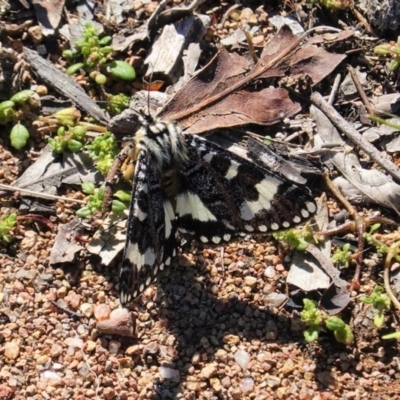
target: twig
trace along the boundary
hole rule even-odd
[[[229,16],[231,12],[238,8],[242,6],[241,4],[235,4],[228,8],[228,9],[224,14],[222,18],[220,23],[223,29],[223,26]]]
[[[396,296],[393,292],[390,283],[390,279],[389,272],[390,274],[391,261],[395,252],[397,252],[399,245],[400,247],[400,242],[398,242],[393,246],[391,246],[385,260],[384,267],[383,277],[384,279],[384,285],[386,292],[394,306],[400,311],[400,303]]]
[[[3,184],[0,184],[0,189],[16,192],[20,192],[35,197],[44,198],[54,200],[58,200],[70,202],[74,202],[80,204],[86,204],[86,201],[60,196],[52,195],[41,192],[32,191],[27,189],[17,187]]]
[[[349,123],[331,106],[324,100],[320,93],[314,92],[311,96],[312,103],[322,111],[323,111],[333,124],[341,131],[354,143],[358,146],[383,168],[400,184],[400,173],[398,168],[394,163],[387,159],[369,142],[364,139],[353,126]]]
[[[330,96],[329,94],[328,104],[331,105],[333,104],[335,98],[340,85],[341,79],[341,74],[337,74],[334,81],[331,91]]]
[[[356,72],[353,67],[349,66],[348,70],[355,85],[357,90],[358,90],[359,94],[364,105],[370,116],[373,116],[374,114],[373,110],[367,97],[363,87],[360,81]]]
[[[79,314],[60,305],[56,302],[54,301],[50,301],[50,303],[56,307],[59,310],[63,312],[73,318],[81,319],[82,317],[83,316]]]

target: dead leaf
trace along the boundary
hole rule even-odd
[[[179,120],[181,125],[187,132],[197,134],[221,127],[227,127],[253,123],[261,125],[270,125],[294,115],[299,112],[301,107],[299,103],[291,99],[286,89],[280,88],[269,88],[256,91],[251,87],[256,79],[271,77],[282,77],[290,68],[291,74],[307,74],[311,79],[313,84],[317,84],[337,66],[346,57],[343,55],[331,54],[322,49],[311,46],[301,46],[301,37],[297,37],[292,34],[288,27],[283,27],[265,47],[257,64],[253,65],[249,59],[223,49],[179,91],[166,105],[159,114],[160,118],[168,120]]]
[[[76,219],[66,224],[61,226],[57,235],[53,246],[51,250],[50,257],[50,265],[53,265],[61,263],[71,263],[76,259],[76,255],[84,248],[73,240],[73,239],[78,232],[81,225],[80,221]]]

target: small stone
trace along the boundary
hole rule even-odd
[[[175,382],[179,382],[180,380],[180,374],[178,370],[166,367],[159,367],[159,371],[160,375],[163,379],[167,379],[171,380]]]
[[[264,379],[266,385],[271,388],[274,388],[280,385],[281,383],[281,379],[278,377],[272,375],[268,375],[270,376],[267,376],[265,380]]]
[[[90,340],[86,342],[86,348],[85,348],[87,352],[89,352],[93,351],[96,347],[96,343],[93,341]]]
[[[239,343],[240,339],[240,337],[236,335],[230,334],[223,336],[223,342],[231,346],[236,344]]]
[[[152,341],[145,345],[144,350],[146,353],[151,354],[157,354],[157,353],[159,350],[159,346],[157,342],[156,341]]]
[[[49,371],[44,371],[40,376],[40,378],[41,382],[47,385],[53,386],[57,386],[63,384],[61,376],[57,373],[53,371],[47,370]]]
[[[215,359],[220,362],[225,363],[227,362],[228,358],[228,354],[225,350],[221,349],[218,349],[215,353]]]
[[[81,310],[82,314],[89,318],[90,317],[92,316],[94,311],[94,307],[93,304],[87,303],[83,303],[80,307],[80,312]]]
[[[7,342],[4,347],[4,353],[5,357],[12,360],[16,359],[19,355],[20,351],[20,348],[18,344],[14,342]]]
[[[3,400],[8,400],[13,398],[14,393],[14,389],[9,386],[5,384],[0,384],[0,399]]]
[[[28,28],[28,33],[34,43],[37,44],[41,43],[43,38],[42,28],[38,25],[34,26],[30,26],[32,27]]]
[[[78,337],[69,337],[64,340],[64,343],[71,347],[82,349],[83,347],[83,340]]]
[[[59,357],[62,353],[63,349],[61,345],[57,344],[53,344],[51,347],[51,357]]]
[[[231,393],[231,398],[234,400],[242,400],[243,397],[242,392],[240,389],[241,388],[235,388],[231,391],[230,395]]]
[[[222,390],[222,386],[220,380],[217,378],[211,378],[210,380],[210,384],[214,391],[219,392]]]
[[[189,391],[193,391],[197,392],[201,391],[201,383],[199,382],[195,382],[189,381],[186,383],[186,387]]]
[[[265,296],[264,295],[263,301],[266,306],[277,308],[281,307],[283,303],[287,300],[287,296],[285,295],[286,294],[273,292]]]
[[[42,365],[46,363],[50,360],[50,357],[46,355],[42,355],[40,356],[36,359],[36,363],[40,365]]]
[[[109,319],[111,312],[111,308],[106,304],[99,304],[101,305],[97,305],[94,309],[94,316],[97,321],[101,321]]]
[[[229,376],[225,376],[221,381],[221,383],[224,388],[228,388],[231,387],[231,380]]]
[[[110,387],[105,387],[103,391],[103,398],[106,400],[113,400],[116,396],[116,394],[115,389],[114,389]]]
[[[250,355],[244,350],[239,349],[234,355],[235,362],[244,370],[246,370],[250,361]]]
[[[192,357],[191,363],[194,365],[197,365],[199,362],[201,357],[200,354],[201,353],[195,352]]]
[[[121,342],[117,340],[111,340],[109,343],[109,350],[110,354],[116,355],[121,347]]]
[[[265,277],[272,279],[276,276],[276,271],[274,267],[270,265],[266,267],[264,273]]]
[[[213,363],[209,364],[202,369],[200,374],[202,379],[208,379],[217,373],[218,368],[218,364],[216,363]]]
[[[136,355],[141,353],[141,349],[140,349],[139,345],[132,345],[126,349],[125,354],[128,356]]]
[[[251,392],[254,388],[254,380],[250,377],[246,377],[242,379],[240,383],[240,387],[242,391],[242,392],[246,393]]]
[[[252,276],[246,276],[244,279],[244,281],[245,285],[251,287],[252,289],[256,286],[257,282],[257,278],[256,278]]]
[[[82,296],[78,294],[71,294],[73,295],[66,296],[65,300],[71,309],[76,310],[77,310],[82,300]]]

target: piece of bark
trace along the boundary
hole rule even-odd
[[[78,84],[64,73],[56,68],[49,62],[43,58],[35,51],[28,48],[24,47],[24,52],[28,61],[37,74],[44,82],[64,96],[69,99],[80,108],[86,112],[100,123],[107,125],[109,118],[101,109],[85,92]]]

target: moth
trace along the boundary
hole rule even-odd
[[[189,236],[206,244],[218,244],[227,242],[239,234],[266,234],[289,228],[302,223],[316,213],[316,206],[310,190],[305,186],[297,185],[269,170],[243,158],[199,136],[184,133],[175,122],[163,121],[141,114],[139,120],[141,127],[134,136],[132,147],[132,160],[134,167],[132,197],[127,225],[127,237],[119,279],[120,302],[124,306],[133,301],[150,285],[156,281],[158,272],[170,266],[176,253],[178,235]]]

